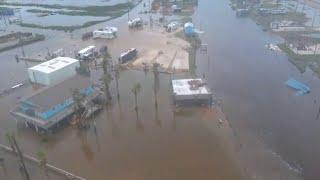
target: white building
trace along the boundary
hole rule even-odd
[[[119,29],[115,27],[111,27],[107,26],[107,27],[93,31],[93,38],[97,39],[96,38],[112,39],[117,37],[118,30]]]
[[[92,45],[90,46],[89,46],[79,51],[78,50],[77,58],[79,58],[81,60],[87,60],[95,56],[96,51],[96,47]]]
[[[177,80],[172,80],[172,87],[175,103],[182,102],[188,102],[193,103],[199,101],[204,101],[211,102],[212,100],[212,94],[208,87],[207,87],[205,82],[201,79],[175,79]]]
[[[64,80],[76,74],[76,68],[80,66],[79,60],[67,57],[58,57],[40,64],[35,66],[28,69],[28,74],[31,81],[31,82],[40,84],[45,85],[51,85]]]

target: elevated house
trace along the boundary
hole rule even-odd
[[[75,89],[79,90],[80,94],[83,95],[84,99],[83,103],[87,102],[91,102],[95,99],[99,97],[100,91],[94,88],[94,87],[90,82],[90,78],[78,75],[76,75],[62,82],[55,85],[46,87],[38,92],[32,95],[21,100],[16,108],[11,111],[11,113],[17,120],[22,122],[28,127],[32,127],[38,132],[50,132],[55,129],[59,127],[70,120],[75,111],[73,96],[73,92]]]

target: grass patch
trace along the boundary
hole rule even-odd
[[[128,11],[134,7],[134,3],[122,3],[124,4],[120,4],[112,6],[98,6],[78,7],[66,7],[68,8],[66,9],[70,11],[63,10],[47,10],[35,9],[31,9],[27,10],[27,12],[34,13],[56,13],[61,15],[78,16],[90,16],[101,17],[110,16],[112,17],[121,15],[128,12]]]
[[[65,26],[58,26],[54,25],[46,26],[30,23],[20,23],[19,25],[22,27],[45,29],[58,30],[67,32],[71,32],[77,29],[84,28],[104,22],[121,16],[129,11],[139,4],[143,0],[139,0],[134,2],[120,3],[115,5],[107,6],[89,6],[85,7],[71,6],[56,5],[38,4],[29,3],[25,4],[15,3],[0,2],[0,5],[21,6],[41,7],[42,8],[52,9],[52,10],[48,10],[30,9],[26,11],[33,13],[55,13],[63,15],[76,16],[91,16],[104,17],[109,16],[110,18],[102,20],[94,21],[90,21],[85,23],[81,25]],[[54,9],[61,9],[57,11],[53,10]]]
[[[62,13],[60,14],[79,16],[110,16],[114,14],[118,14],[119,11],[124,12],[126,12],[134,7],[137,3],[135,4],[131,2],[124,3],[120,3],[115,5],[105,6],[89,6],[85,7],[73,6],[66,6],[60,5],[54,4],[56,5],[40,4],[28,3],[24,4],[20,3],[16,3],[0,2],[0,5],[18,6],[39,7],[49,9],[61,9],[72,10],[70,11],[66,11],[62,10],[60,11],[40,10],[32,9],[28,11],[30,12],[39,13],[44,12],[48,13],[51,12]],[[137,1],[140,2],[142,1]]]
[[[8,46],[1,48],[0,47],[0,52],[6,51],[12,49],[19,47],[23,45],[26,45],[31,44],[36,42],[45,40],[45,36],[40,34],[35,34],[33,37],[27,40],[23,40],[19,42],[16,44]]]
[[[295,65],[300,72],[305,72],[307,67],[311,67],[309,68],[314,71],[319,77],[320,75],[320,55],[300,55],[296,54],[288,47],[286,43],[282,43],[277,45],[279,46],[279,47],[282,51],[286,53],[289,58],[289,61]]]
[[[87,22],[82,25],[66,26],[44,26],[36,24],[28,23],[20,23],[19,25],[22,27],[34,28],[43,29],[47,29],[63,31],[67,32],[71,32],[77,29],[84,28],[101,23],[111,19],[112,18],[104,20],[96,21],[91,21]]]
[[[281,15],[260,15],[258,11],[254,10],[250,10],[249,17],[259,24],[260,25],[265,29],[270,29],[270,23],[276,21],[282,21],[284,20],[289,21],[293,21],[298,23],[299,24],[303,24],[307,22],[308,20],[308,19],[304,13],[296,12],[289,12],[285,14]]]

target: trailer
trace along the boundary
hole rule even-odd
[[[96,47],[92,45],[90,46],[89,46],[79,51],[78,50],[77,57],[78,59],[83,60],[90,60],[90,59],[95,57],[97,50],[96,52]]]
[[[112,31],[100,29],[98,30],[93,31],[93,38],[96,39],[100,38],[103,39],[114,39],[116,37],[114,33]]]
[[[132,60],[137,57],[138,52],[136,48],[132,48],[120,54],[119,61],[120,64],[126,63],[131,60]]]
[[[112,39],[116,38],[117,37],[118,29],[119,28],[114,27],[110,27],[108,26],[102,29],[98,29],[94,31],[93,32],[93,38],[98,39],[96,38]]]
[[[143,25],[143,20],[140,18],[134,18],[136,19],[129,20],[128,23],[129,28],[136,28],[144,26]]]

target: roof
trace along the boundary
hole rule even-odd
[[[74,59],[69,57],[58,57],[53,59],[37,65],[30,68],[28,69],[30,70],[34,70],[49,74],[53,72],[63,68],[69,65],[80,61],[76,60],[78,59]]]
[[[45,88],[41,90],[34,95],[23,100],[24,101],[32,102],[34,104],[39,106],[44,109],[48,109],[51,108],[56,105],[62,103],[67,99],[71,97],[72,97],[72,90],[77,89],[83,89],[90,86],[90,79],[91,78],[78,75],[76,75],[58,84],[51,86]]]
[[[188,22],[184,24],[184,28],[190,27],[193,28],[194,26],[194,24],[190,22]]]
[[[90,50],[95,48],[96,47],[92,45],[90,46],[89,46],[83,49],[78,52],[80,54],[85,53]]]
[[[179,95],[190,95],[207,94],[211,94],[211,93],[207,88],[205,85],[204,81],[201,79],[178,79],[176,80],[172,80],[172,85],[174,94]]]

